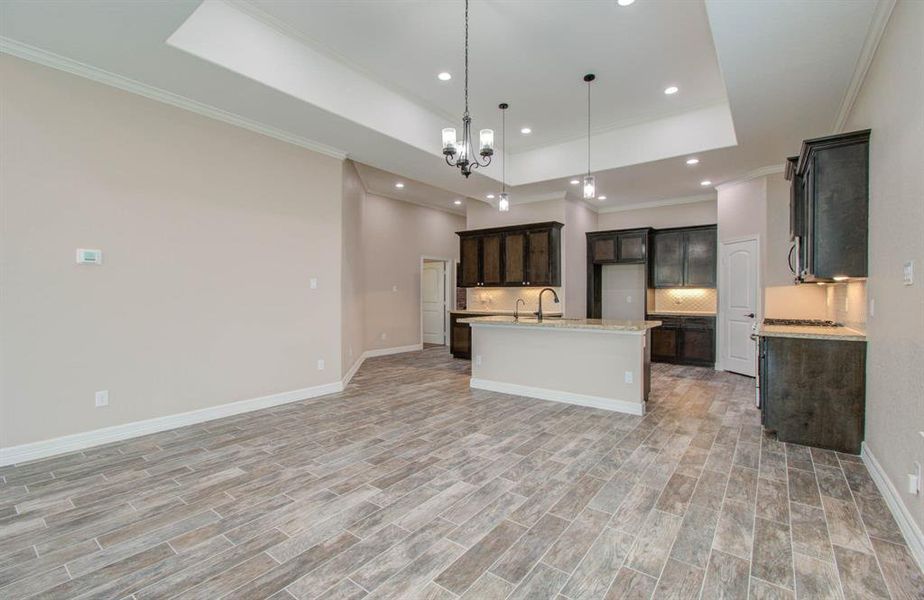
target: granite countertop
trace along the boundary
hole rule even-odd
[[[460,320],[460,322],[473,325],[490,326],[504,326],[538,328],[589,330],[602,330],[620,333],[643,334],[649,329],[660,326],[661,321],[637,321],[590,319],[551,319],[540,322],[533,318],[521,317],[518,322],[509,316],[489,316],[487,317],[476,317]]]
[[[656,316],[679,316],[708,317],[716,317],[716,312],[700,311],[649,311],[647,315]]]
[[[488,315],[513,315],[515,314],[513,310],[484,310],[462,309],[453,309],[449,311],[451,314],[470,315]],[[544,313],[544,318],[560,318],[563,313]],[[527,315],[532,315],[534,312],[523,309],[520,314]]]
[[[843,326],[832,327],[810,326],[772,325],[761,325],[756,333],[763,337],[782,337],[812,339],[831,339],[845,341],[866,341],[866,336],[863,332]]]

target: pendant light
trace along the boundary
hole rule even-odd
[[[442,138],[443,154],[448,165],[459,168],[463,176],[468,178],[474,168],[489,166],[493,154],[494,138],[494,132],[490,129],[482,129],[479,133],[479,143],[477,156],[471,137],[471,118],[469,112],[468,94],[469,78],[469,0],[465,0],[464,72],[464,93],[465,105],[462,122],[462,141],[457,141],[455,128],[442,128]],[[479,162],[478,155],[482,158],[484,162]]]
[[[595,177],[591,175],[590,160],[590,119],[591,115],[590,92],[591,84],[595,79],[595,75],[591,73],[585,75],[583,79],[587,84],[587,173],[583,179],[583,199],[590,200],[595,198]]]
[[[509,197],[506,191],[505,179],[506,167],[506,162],[505,157],[502,157],[502,191],[499,195],[498,208],[499,212],[508,212],[510,208]],[[506,109],[510,106],[506,103],[499,104],[499,108],[502,112],[502,130],[501,143],[504,144],[504,152],[506,152],[505,139],[506,123],[505,119]]]

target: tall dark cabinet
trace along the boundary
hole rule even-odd
[[[650,279],[651,288],[676,288],[681,287],[714,288],[716,284],[717,232],[715,225],[698,227],[660,230],[652,232],[652,245]]]
[[[459,287],[518,287],[561,286],[561,229],[564,225],[555,221],[505,227],[457,232],[460,238],[461,276],[459,280]]]
[[[790,225],[795,247],[790,263],[798,279],[802,281],[832,281],[836,278],[847,277],[863,278],[867,276],[869,171],[869,130],[861,131],[803,141],[800,156],[788,158],[786,174],[791,183]]]

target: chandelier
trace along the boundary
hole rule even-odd
[[[595,177],[591,175],[590,158],[590,134],[591,136],[590,123],[591,112],[590,105],[590,92],[591,84],[595,79],[595,75],[591,73],[585,75],[583,79],[587,84],[587,173],[583,179],[583,199],[588,200],[595,199]]]
[[[486,167],[490,164],[493,153],[494,139],[494,132],[490,129],[482,129],[479,133],[478,153],[476,154],[471,135],[471,118],[469,112],[468,96],[469,78],[469,1],[465,0],[464,75],[464,84],[465,106],[462,122],[462,141],[457,140],[455,128],[443,128],[442,133],[443,154],[448,165],[459,168],[463,176],[468,178],[474,168]],[[484,161],[479,163],[479,155]]]

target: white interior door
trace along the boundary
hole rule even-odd
[[[436,261],[426,261],[423,266],[421,280],[423,343],[445,344],[446,297],[445,274],[445,263]]]
[[[722,243],[722,287],[720,291],[720,312],[722,336],[722,365],[725,370],[753,377],[756,376],[756,344],[750,337],[754,330],[758,308],[758,258],[759,248],[757,239]]]

